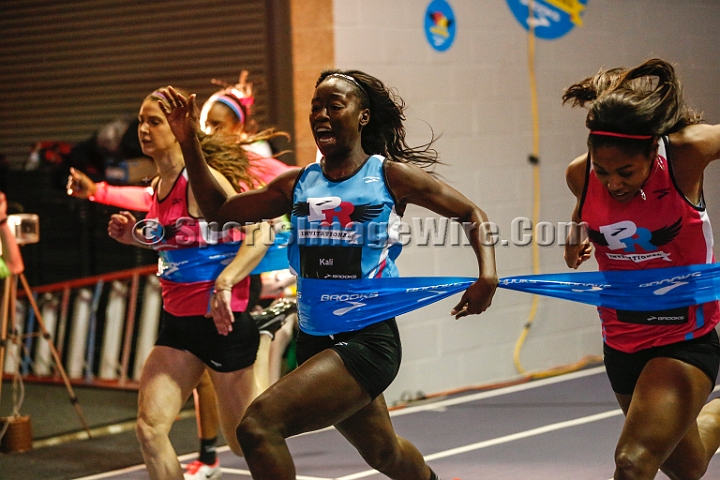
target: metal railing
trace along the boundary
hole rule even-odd
[[[6,323],[3,376],[20,375],[24,380],[33,381],[62,382],[61,373],[65,372],[72,384],[136,389],[143,364],[157,337],[162,302],[156,264],[37,287],[17,288],[17,276],[6,279]],[[61,369],[56,364],[56,358],[62,362]]]

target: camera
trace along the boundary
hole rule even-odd
[[[39,242],[40,238],[39,233],[39,218],[37,214],[29,214],[23,213],[9,215],[7,222],[15,238],[18,245],[33,244]]]

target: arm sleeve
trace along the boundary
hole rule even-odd
[[[109,185],[105,182],[96,183],[96,190],[95,195],[88,197],[89,200],[94,202],[126,209],[131,210],[145,212],[149,211],[152,201],[152,196],[153,192],[152,187],[126,186],[115,186]]]

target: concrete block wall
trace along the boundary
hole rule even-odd
[[[455,43],[445,52],[435,52],[424,38],[423,19],[429,0],[333,0],[335,66],[339,68],[356,68],[369,72],[397,90],[407,103],[408,142],[420,145],[430,139],[430,127],[441,136],[436,146],[447,165],[437,170],[446,180],[482,207],[500,227],[501,237],[508,240],[513,219],[533,216],[533,172],[526,159],[533,149],[527,32],[519,25],[504,0],[449,0],[458,22]],[[557,40],[536,40],[535,64],[540,122],[540,220],[555,223],[568,220],[575,201],[565,185],[564,172],[569,161],[584,151],[587,132],[584,126],[585,111],[560,105],[563,88],[594,73],[602,67],[633,66],[655,55],[675,63],[685,87],[686,97],[712,123],[720,122],[720,95],[717,21],[720,17],[720,4],[714,0],[633,0],[589,0],[582,25]],[[517,375],[512,352],[530,311],[532,296],[500,290],[486,313],[457,321],[448,315],[458,296],[399,318],[405,353],[399,376],[386,393],[389,402],[399,399],[404,391],[431,393],[510,379]],[[601,355],[600,323],[593,307],[541,297],[533,326],[519,357],[525,371],[541,370],[574,362],[586,355]],[[477,275],[470,247],[425,247],[413,245],[407,247],[399,261],[402,275]],[[510,245],[496,247],[500,276],[533,273],[531,248]],[[711,165],[706,176],[706,197],[716,229],[720,224],[719,168]],[[565,272],[561,246],[540,247],[541,273]],[[411,207],[405,218],[432,216],[430,212]],[[597,267],[592,262],[582,268],[590,271]]]

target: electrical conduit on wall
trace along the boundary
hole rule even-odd
[[[532,151],[528,158],[533,170],[533,202],[532,223],[533,227],[539,224],[540,208],[540,165],[539,148],[540,134],[535,61],[537,30],[538,26],[543,28],[542,38],[553,39],[565,34],[576,25],[582,25],[580,16],[584,11],[586,0],[573,0],[563,3],[550,2],[550,10],[557,10],[559,20],[555,25],[535,8],[537,3],[533,0],[527,0],[527,17],[526,17],[528,37],[528,67],[530,90],[533,138]],[[539,295],[533,295],[529,314],[514,348],[513,360],[517,371],[522,374],[527,373],[520,360],[520,354],[537,314],[539,299]],[[541,378],[565,373],[579,369],[591,362],[595,362],[600,359],[593,357],[588,357],[568,366],[563,366],[546,371],[529,374],[531,378]],[[532,253],[532,272],[536,275],[540,273],[539,245],[534,234],[531,243]]]

